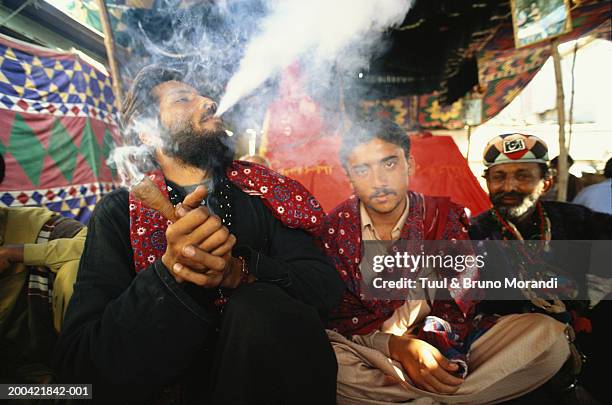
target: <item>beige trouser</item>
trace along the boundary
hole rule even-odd
[[[422,404],[448,403],[459,404],[480,404],[501,402],[523,395],[542,385],[560,369],[570,354],[569,346],[565,333],[565,325],[544,314],[514,314],[503,317],[486,333],[473,344],[468,357],[469,374],[457,392],[452,395],[440,395],[421,390],[411,385],[401,364],[387,357],[379,351],[357,344],[332,331],[328,331],[338,362],[338,387],[337,396],[338,404],[380,404],[401,403]]]

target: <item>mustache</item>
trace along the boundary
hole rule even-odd
[[[378,189],[368,197],[371,199],[386,195],[397,195],[397,194],[394,190],[387,188],[382,188]]]
[[[200,117],[199,123],[202,124],[209,120],[209,119],[214,118],[214,112],[204,112]]]
[[[494,205],[500,203],[502,199],[506,197],[515,198],[519,200],[524,200],[528,195],[529,194],[512,191],[510,192],[500,192],[496,194],[494,194],[491,198],[491,200]]]
[[[213,102],[214,103],[209,104],[204,107],[204,111],[202,114],[200,118],[200,123],[202,123],[206,121],[214,116],[217,110],[217,103]]]

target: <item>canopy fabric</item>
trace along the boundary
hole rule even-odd
[[[550,42],[544,42],[520,49],[515,49],[513,40],[512,27],[507,25],[501,27],[480,54],[478,61],[479,65],[479,82],[486,87],[483,97],[484,121],[492,118],[508,105],[533,78],[551,55]],[[573,30],[569,33],[559,38],[561,42],[574,40],[587,35],[592,35],[610,40],[610,20],[612,16],[612,8],[609,0],[580,6],[571,11]]]
[[[463,103],[461,99],[449,105],[444,105],[440,103],[438,91],[430,94],[401,97],[394,98],[389,100],[365,100],[361,103],[361,107],[370,114],[375,113],[382,117],[393,120],[399,125],[405,128],[414,130],[444,128],[445,129],[459,129],[465,126],[463,115]]]
[[[77,54],[58,52],[28,44],[0,35],[0,151],[6,163],[6,176],[0,187],[0,204],[10,207],[36,205],[45,207],[86,223],[95,204],[103,194],[113,189],[111,172],[105,162],[118,135],[114,97],[109,76],[83,60]]]
[[[533,78],[539,71],[551,54],[549,42],[538,43],[528,47],[516,49],[514,43],[512,25],[508,21],[498,27],[495,32],[482,47],[478,53],[478,81],[484,92],[479,95],[483,100],[483,122],[493,118],[510,103]],[[463,117],[463,104],[461,98],[450,105],[442,104],[443,92],[434,92],[429,94],[416,96],[414,101],[410,96],[388,99],[368,100],[363,103],[365,109],[378,109],[380,114],[388,117],[407,128],[436,129],[461,129],[465,124]],[[582,5],[571,10],[573,30],[559,39],[563,42],[572,40],[588,35],[610,40],[612,9],[609,0]],[[416,102],[417,114],[410,112]]]

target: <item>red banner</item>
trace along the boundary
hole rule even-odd
[[[264,142],[262,148],[273,169],[300,182],[310,190],[320,202],[326,212],[330,211],[352,193],[350,183],[339,160],[340,135],[325,134],[325,127],[319,107],[304,91],[300,83],[299,68],[294,65],[290,67],[283,77],[280,90],[280,98],[269,107]],[[450,136],[413,136],[411,154],[415,163],[414,174],[409,180],[409,189],[433,196],[448,196],[456,203],[466,207],[475,215],[489,208],[489,201],[451,137]]]
[[[472,217],[486,210],[491,206],[488,196],[482,188],[469,167],[465,159],[450,136],[430,136],[411,136],[411,154],[415,163],[414,174],[409,179],[409,188],[427,195],[436,196],[448,196],[454,202],[469,209]]]

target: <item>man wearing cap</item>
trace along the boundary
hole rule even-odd
[[[595,212],[582,206],[554,201],[544,201],[540,198],[552,187],[553,180],[548,163],[548,149],[546,143],[536,136],[516,133],[497,136],[488,143],[484,152],[484,163],[486,167],[484,175],[493,207],[489,210],[472,219],[470,237],[475,240],[541,240],[545,247],[550,240],[595,240],[612,238],[612,216]],[[479,307],[484,313],[508,314],[526,312],[538,312],[547,314],[564,323],[570,323],[578,332],[585,319],[575,315],[586,310],[586,304],[578,301],[547,301],[534,298],[519,297],[519,299],[500,301],[483,301]],[[540,251],[535,254],[531,253],[528,259],[550,264],[550,258],[544,252]],[[566,270],[580,281],[580,277],[586,278],[585,272],[574,267]],[[516,275],[521,264],[517,264],[501,270]],[[500,265],[490,266],[490,271],[500,271]],[[597,321],[592,319],[595,334]],[[573,369],[574,374],[578,373],[580,366]]]
[[[584,207],[553,201],[541,201],[540,197],[552,187],[553,180],[548,165],[548,148],[544,141],[534,135],[514,134],[505,134],[494,138],[487,144],[484,154],[484,163],[487,169],[484,174],[493,208],[473,219],[473,224],[470,232],[473,239],[518,239],[579,240],[610,239],[612,231],[611,216],[594,212]]]
[[[328,332],[338,363],[337,404],[435,403],[493,403],[513,399],[534,390],[552,377],[566,360],[569,350],[564,334],[564,325],[542,314],[514,314],[503,317],[480,316],[474,310],[476,300],[470,291],[452,291],[444,288],[432,289],[421,294],[411,287],[404,290],[405,296],[389,298],[368,288],[373,270],[367,259],[369,249],[364,245],[386,249],[379,241],[467,240],[467,219],[462,209],[447,198],[423,196],[408,189],[410,142],[406,132],[392,122],[365,116],[342,138],[341,159],[356,194],[345,201],[328,214],[321,229],[321,241],[326,253],[331,259],[346,286],[341,302],[332,312],[327,324]],[[458,341],[464,344],[453,347],[466,355],[466,367],[460,374],[458,358],[448,346]],[[477,274],[466,269],[460,277],[475,279]]]

